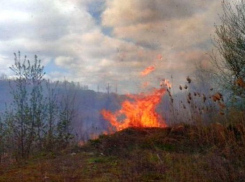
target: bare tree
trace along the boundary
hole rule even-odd
[[[44,73],[43,69],[45,68],[41,64],[36,55],[33,64],[29,60],[28,61],[26,55],[23,60],[19,51],[18,54],[14,54],[15,56],[15,62],[10,68],[15,74],[14,84],[11,85],[13,98],[13,102],[14,114],[12,126],[13,128],[13,135],[15,136],[15,140],[17,148],[17,155],[23,158],[29,155],[33,146],[34,142],[41,148],[41,137],[44,125],[42,121],[43,121],[43,102],[42,87],[41,82],[42,84]]]
[[[243,0],[239,3],[231,2],[224,0],[222,3],[224,15],[220,18],[222,23],[222,24],[216,26],[216,37],[214,42],[217,52],[218,50],[218,55],[214,53],[210,56],[213,64],[216,69],[215,73],[217,77],[224,88],[231,91],[233,95],[239,96],[241,98],[245,98],[245,4]]]
[[[5,150],[5,132],[4,129],[5,131],[4,124],[2,121],[2,118],[0,118],[0,165],[2,162],[2,158],[4,154]]]
[[[5,151],[6,151],[17,159],[30,157],[30,155],[41,151],[48,152],[61,147],[69,146],[72,136],[73,138],[71,124],[75,117],[75,109],[74,105],[75,101],[76,87],[75,83],[64,82],[60,89],[61,93],[59,95],[57,87],[59,82],[52,83],[44,80],[44,68],[41,64],[36,55],[33,62],[29,61],[26,56],[22,59],[20,52],[15,54],[15,62],[10,68],[15,74],[15,78],[9,81],[11,88],[11,93],[13,97],[13,101],[6,110],[3,116],[3,123],[0,119],[0,158]],[[42,87],[45,85],[46,83],[46,87]]]
[[[64,93],[61,94],[61,101],[59,104],[59,116],[57,125],[57,129],[58,139],[59,143],[65,147],[73,137],[72,133],[71,124],[74,120],[76,116],[75,104],[76,102],[76,86],[72,83],[70,83],[66,81],[64,81],[63,84],[64,89]]]
[[[49,81],[47,81],[46,84],[47,93],[46,100],[46,112],[47,128],[46,147],[47,150],[49,151],[54,149],[55,145],[55,127],[57,123],[58,113],[58,107],[57,88],[58,82],[52,83]]]

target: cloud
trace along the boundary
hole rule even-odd
[[[74,51],[78,44],[77,40],[85,33],[92,31],[96,29],[95,21],[86,10],[86,7],[76,4],[79,2],[63,1],[56,0],[52,1],[32,1],[22,0],[18,1],[14,0],[4,1],[0,8],[0,30],[0,42],[1,54],[6,56],[5,61],[8,61],[12,59],[12,53],[19,50],[24,54],[30,55],[37,54],[45,59],[49,58],[51,60],[63,55],[69,55],[76,56],[77,51]]]
[[[6,57],[2,55],[0,55],[0,75],[3,74],[9,75],[10,70],[8,69],[6,69],[6,67],[8,68],[13,64],[9,63],[6,63],[5,59],[6,61]]]
[[[113,27],[113,35],[119,38],[132,40],[142,46],[151,47],[175,48],[196,45],[210,38],[210,34],[212,33],[214,28],[213,24],[217,21],[218,15],[218,7],[220,3],[216,1],[207,1],[208,6],[204,5],[203,1],[194,1],[196,2],[186,0],[181,2],[177,1],[139,1],[127,0],[126,3],[118,0],[111,1],[108,1],[108,9],[105,10],[103,14],[103,25]]]
[[[208,60],[206,53],[212,48],[211,39],[211,35],[214,34],[214,24],[219,22],[218,14],[221,10],[221,5],[219,1],[205,1],[198,0],[194,2],[190,0],[178,1],[148,1],[144,0],[138,1],[128,0],[124,1],[114,0],[112,1],[107,1],[107,8],[102,15],[102,25],[112,28],[112,33],[114,37],[134,43],[140,47],[144,48],[150,52],[152,52],[151,57],[153,58],[158,52],[162,54],[164,58],[162,62],[157,64],[156,67],[158,68],[154,74],[155,77],[160,76],[164,73],[166,75],[174,74],[178,79],[177,83],[184,80],[186,76],[192,74],[195,68],[195,61]],[[152,59],[147,56],[145,60],[151,67],[150,63]]]
[[[175,0],[170,1],[168,0],[156,0],[152,1],[144,0],[127,0],[123,1],[117,0],[107,0],[106,2],[107,4],[106,9],[103,13],[103,25],[108,26],[126,26],[136,24],[143,24],[149,22],[156,22],[164,20],[170,21],[173,19],[184,19],[200,13],[202,11],[206,11],[212,1],[211,0],[207,0],[204,2],[201,0],[197,0],[194,2],[191,0],[181,0],[183,1]]]
[[[210,34],[214,34],[214,28],[213,24],[219,20],[217,15],[220,10],[220,2],[211,0],[198,0],[194,1],[190,0],[156,0],[152,1],[146,0],[56,0],[49,1],[39,0],[35,1],[21,0],[9,0],[3,2],[0,7],[0,56],[0,64],[5,70],[13,59],[12,53],[20,50],[23,54],[27,54],[30,60],[35,53],[44,61],[44,65],[48,67],[48,73],[47,77],[55,79],[66,77],[66,79],[81,82],[95,88],[99,85],[105,85],[109,83],[116,85],[126,91],[138,92],[140,90],[142,83],[148,81],[150,86],[158,86],[158,78],[176,74],[180,83],[181,77],[191,74],[194,61],[206,60],[205,53],[211,48],[210,39]],[[143,78],[139,75],[143,70],[149,66],[153,66],[157,69],[152,73]],[[162,59],[157,58],[161,55]]]

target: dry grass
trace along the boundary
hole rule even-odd
[[[191,91],[190,84],[194,81],[189,77],[187,77],[187,83],[183,86],[179,87],[182,92],[186,92],[186,100],[178,104],[181,106],[176,112],[181,122],[182,121],[192,120],[191,124],[177,124],[167,128],[129,128],[111,135],[102,135],[97,139],[89,141],[86,145],[81,148],[75,148],[62,153],[36,157],[24,162],[20,164],[14,163],[8,163],[0,165],[0,182],[37,181],[42,181],[46,182],[53,181],[61,182],[80,181],[139,181],[167,181],[190,182],[195,181],[199,182],[245,181],[245,117],[244,112],[233,109],[226,110],[226,106],[222,94],[211,89],[208,95],[203,93]],[[174,110],[174,101],[170,87],[167,91],[172,109]],[[244,84],[239,80],[240,85]]]
[[[245,162],[244,126],[234,126],[230,128],[217,123],[208,126],[178,125],[168,128],[152,128],[140,129],[130,128],[114,134],[101,137],[95,140],[91,140],[88,144],[81,148],[74,149],[61,155],[51,155],[44,157],[33,158],[21,164],[15,164],[4,168],[0,168],[0,181],[11,181],[15,182],[20,181],[101,181],[245,181]]]

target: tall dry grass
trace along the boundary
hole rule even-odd
[[[188,141],[194,145],[198,145],[200,148],[209,146],[209,152],[213,154],[213,153],[217,153],[217,156],[222,156],[226,160],[233,164],[237,164],[237,168],[242,168],[245,172],[245,163],[239,161],[245,161],[245,110],[239,110],[231,106],[221,92],[217,92],[212,88],[208,88],[209,92],[207,93],[198,92],[194,90],[191,90],[193,82],[191,78],[187,77],[187,82],[179,86],[179,91],[185,94],[185,99],[180,101],[175,101],[170,89],[168,90],[168,94],[172,104],[175,110],[173,118],[177,119],[181,125],[177,124],[173,125],[173,128],[181,126],[185,126],[187,122],[190,127],[188,133],[189,136]],[[245,89],[244,85],[244,81],[239,80],[238,84],[240,87]]]

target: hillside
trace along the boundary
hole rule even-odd
[[[76,147],[69,150],[56,153],[43,154],[43,156],[36,156],[26,162],[13,165],[7,165],[7,163],[0,168],[0,181],[16,182],[19,181],[108,181],[206,181],[245,181],[245,167],[244,162],[245,158],[244,149],[244,126],[241,130],[241,126],[225,127],[219,124],[212,124],[214,125],[202,127],[185,125],[180,125],[170,128],[129,128],[111,135],[102,135],[97,139],[91,140],[85,145],[81,147]]]
[[[75,116],[72,121],[71,126],[73,134],[77,137],[77,140],[87,141],[91,135],[98,135],[107,129],[108,122],[104,120],[100,113],[101,109],[107,109],[112,111],[120,108],[120,105],[123,100],[125,100],[125,96],[113,93],[107,94],[109,93],[97,92],[93,91],[76,84],[72,82],[65,82],[67,81],[59,82],[49,82],[45,79],[42,84],[43,92],[42,94],[44,98],[48,96],[48,86],[53,89],[57,97],[56,99],[58,104],[60,104],[62,100],[62,96],[68,94],[71,99],[75,96],[75,102],[72,103],[75,111]],[[11,87],[15,89],[14,80],[0,80],[0,113],[2,116],[7,109],[12,109],[13,95],[11,94],[12,90]],[[27,87],[27,90],[30,91],[30,88]]]
[[[107,92],[97,92],[84,87],[76,84],[72,82],[65,82],[50,82],[50,88],[54,89],[54,90],[57,95],[57,102],[59,105],[62,100],[62,95],[68,94],[70,98],[75,97],[75,101],[71,107],[74,107],[75,115],[71,123],[72,132],[76,137],[77,140],[87,141],[92,136],[97,136],[105,131],[109,130],[108,129],[109,122],[104,119],[101,114],[101,110],[105,109],[113,112],[121,108],[121,103],[127,99],[129,99],[126,95],[122,95],[112,92],[108,94]],[[12,108],[13,96],[11,93],[11,85],[15,89],[13,80],[0,80],[0,114],[3,115],[6,110],[6,108],[10,109]],[[162,102],[157,106],[157,111],[164,119],[167,123],[170,119],[170,114],[169,99],[167,95],[162,98]],[[46,79],[42,84],[43,89],[43,93],[44,99],[48,94],[48,89],[47,85],[48,81]]]

